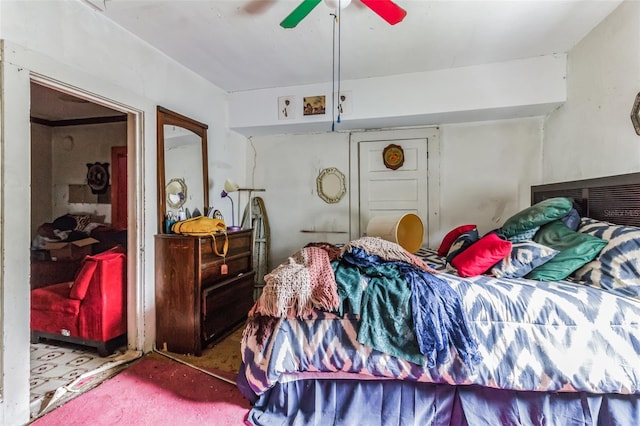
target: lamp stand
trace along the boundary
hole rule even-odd
[[[237,231],[241,229],[241,227],[235,225],[235,216],[234,205],[233,200],[230,193],[225,190],[224,189],[221,193],[221,197],[223,198],[227,198],[229,199],[231,203],[232,213],[231,217],[232,219],[232,226],[227,226],[227,230],[232,231]]]

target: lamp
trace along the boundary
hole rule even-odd
[[[252,225],[251,220],[252,216],[251,205],[251,198],[252,192],[264,192],[266,189],[248,188],[240,188],[239,185],[234,182],[230,179],[226,179],[224,185],[224,189],[221,193],[221,198],[227,198],[231,201],[232,207],[232,226],[228,226],[227,229],[233,231],[242,230],[242,222],[239,227],[235,225],[235,218],[233,200],[229,193],[241,191],[240,192],[244,191],[248,192],[248,207],[249,215],[248,213],[249,222],[248,226],[250,229]],[[240,210],[237,215],[240,216]]]
[[[236,192],[239,190],[239,186],[231,180],[227,179],[224,184],[224,188],[221,193],[221,198],[227,198],[231,201],[232,215],[232,226],[227,226],[227,230],[236,231],[241,229],[241,227],[235,225],[235,217],[233,200],[229,193]]]

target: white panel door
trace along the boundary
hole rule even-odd
[[[415,213],[420,217],[425,225],[424,245],[427,245],[429,210],[429,132],[424,129],[405,130],[358,133],[352,135],[352,152],[358,160],[352,164],[357,167],[357,183],[352,180],[357,186],[357,222],[355,232],[364,236],[369,221],[373,216]],[[384,165],[383,151],[390,143],[401,147],[404,153],[404,163],[396,171]]]
[[[375,216],[408,213],[414,213],[422,218],[426,217],[428,209],[427,196],[427,139],[386,140],[362,142],[359,145],[360,207],[361,230],[365,230],[370,219]],[[383,151],[385,147],[392,143],[401,147],[404,153],[404,163],[399,169],[393,170],[386,167],[383,160]]]

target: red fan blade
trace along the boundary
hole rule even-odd
[[[364,4],[386,21],[390,24],[394,25],[402,21],[406,15],[406,11],[390,0],[359,0]]]

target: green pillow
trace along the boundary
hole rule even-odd
[[[579,233],[567,227],[561,220],[557,220],[541,227],[534,237],[533,241],[552,248],[559,251],[557,255],[547,262],[533,269],[526,277],[530,279],[544,281],[555,281],[564,279],[574,271],[596,258],[602,249],[607,245],[607,241],[588,234]]]
[[[567,215],[573,207],[571,198],[562,197],[556,197],[544,200],[533,205],[523,210],[509,218],[502,227],[501,232],[508,238],[510,238],[546,224]]]

